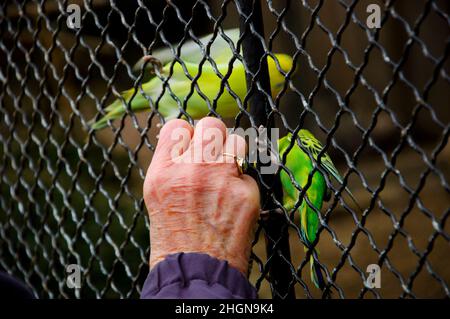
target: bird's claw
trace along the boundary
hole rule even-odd
[[[163,66],[160,60],[155,57],[151,55],[145,55],[142,59],[144,63],[149,63],[153,66],[153,70],[149,72],[156,74],[156,71],[161,73]]]
[[[265,210],[261,211],[260,214],[261,219],[263,219],[265,220],[269,218],[271,214],[284,214],[283,210],[280,208],[275,208],[277,209]]]

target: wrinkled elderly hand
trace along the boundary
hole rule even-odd
[[[225,126],[220,120],[213,118],[204,118],[198,122],[195,129],[185,120],[171,120],[161,130],[158,143],[144,183],[144,198],[150,219],[150,241],[151,247],[150,268],[170,254],[181,252],[192,252],[205,253],[222,260],[227,260],[229,264],[245,274],[247,270],[254,230],[260,207],[258,187],[254,179],[247,175],[240,174],[234,158],[223,153],[244,157],[246,152],[246,143],[244,138],[234,134],[227,135]]]

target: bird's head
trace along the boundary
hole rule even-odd
[[[291,56],[284,54],[275,54],[276,62],[273,57],[269,56],[268,59],[267,58],[271,85],[272,96],[276,96],[283,88],[286,80],[285,78],[287,73],[291,71],[293,67],[293,60]]]

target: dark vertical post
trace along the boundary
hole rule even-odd
[[[291,259],[290,254],[287,222],[284,215],[274,213],[269,215],[264,225],[266,240],[266,250],[269,261],[269,274],[271,281],[272,296],[275,300],[284,297],[290,299],[295,298],[294,286],[290,284],[292,280],[292,272],[288,263]],[[246,79],[248,92],[252,86],[253,79],[252,75],[259,71],[257,79],[260,84],[262,89],[270,95],[270,81],[267,63],[266,59],[261,60],[265,53],[261,40],[254,34],[250,30],[249,24],[252,24],[255,31],[264,39],[264,33],[260,0],[236,0],[240,9],[240,31],[241,35],[246,32],[242,42],[242,48],[243,56],[246,67]],[[270,106],[264,93],[259,90],[255,86],[254,90],[249,101],[250,103],[250,113],[257,128],[261,125],[265,126],[269,131],[274,125],[273,118],[269,118]],[[274,185],[272,189],[279,200],[281,197],[281,187],[278,176],[270,174],[260,174],[261,178],[264,184],[269,185]],[[270,191],[262,187],[261,199],[264,210],[272,210],[276,207],[270,196]],[[275,246],[273,240],[278,241]],[[267,138],[270,138],[270,131]]]

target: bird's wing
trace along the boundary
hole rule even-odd
[[[304,129],[299,131],[298,137],[299,137],[301,143],[305,148],[313,157],[317,162],[319,154],[323,148],[322,144],[314,137],[312,133]],[[338,182],[342,184],[343,180],[341,176],[327,153],[323,153],[321,157],[321,166],[327,173],[335,178]]]
[[[307,130],[303,129],[299,131],[298,136],[302,144],[314,158],[317,162],[319,154],[323,148],[322,144],[315,138],[313,134]],[[330,157],[327,153],[323,153],[321,157],[321,161],[320,165],[328,174],[332,176],[342,185],[343,183],[343,179],[336,168],[332,161]],[[361,207],[352,193],[346,186],[344,190],[348,193],[352,200],[358,207],[362,211],[363,211]]]

